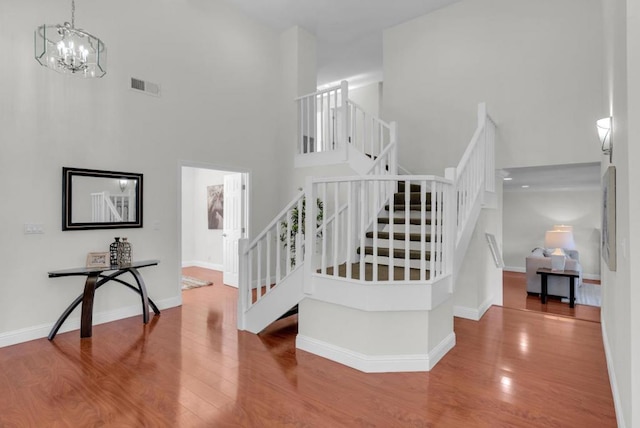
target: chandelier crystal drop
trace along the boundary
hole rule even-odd
[[[72,16],[71,23],[67,22],[63,24],[39,26],[34,33],[35,47],[35,58],[41,65],[61,73],[88,78],[100,78],[106,74],[106,47],[100,39],[81,29],[75,28],[75,0],[72,0]]]

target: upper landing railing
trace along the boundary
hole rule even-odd
[[[296,99],[298,119],[297,139],[297,154],[302,156],[322,153],[327,154],[335,154],[346,160],[349,146],[372,159],[376,159],[390,146],[396,142],[395,124],[386,122],[368,113],[349,98],[348,82],[344,81],[340,85],[305,95]]]

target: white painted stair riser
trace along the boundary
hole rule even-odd
[[[378,238],[377,243],[377,247],[382,248],[391,248],[389,239],[382,239]],[[404,240],[393,240],[393,248],[396,249],[404,250],[406,249]],[[409,249],[421,251],[421,242],[417,241],[409,241]],[[367,238],[365,241],[365,245],[370,247],[374,247],[374,238]],[[428,252],[430,249],[430,242],[425,242],[425,250]]]

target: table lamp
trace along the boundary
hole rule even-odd
[[[545,232],[545,248],[556,248],[550,256],[551,258],[552,271],[562,271],[564,270],[566,255],[563,249],[574,249],[575,245],[572,232],[564,230],[554,230]]]

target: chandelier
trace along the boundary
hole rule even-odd
[[[80,29],[75,28],[75,0],[72,0],[72,6],[71,23],[67,22],[63,24],[39,26],[34,33],[35,43],[35,59],[42,65],[63,74],[70,74],[87,78],[100,78],[106,74],[106,47],[100,39]]]

